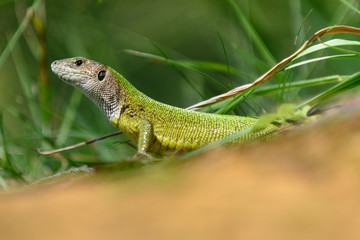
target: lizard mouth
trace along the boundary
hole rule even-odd
[[[51,63],[51,69],[56,76],[65,81],[68,82],[69,76],[67,77],[66,71],[67,72],[65,68],[59,64],[59,61],[55,61]]]
[[[76,81],[78,81],[78,74],[70,67],[65,66],[64,64],[60,64],[60,60],[59,62],[58,60],[51,63],[51,69],[56,76],[58,77],[62,80],[72,85],[76,85]]]

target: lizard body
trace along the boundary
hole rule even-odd
[[[51,65],[52,71],[61,79],[77,88],[91,99],[104,113],[115,127],[119,129],[127,135],[138,147],[138,154],[157,153],[162,153],[176,151],[189,151],[197,148],[205,144],[213,142],[235,133],[251,127],[255,125],[257,119],[250,117],[235,116],[205,113],[197,112],[171,106],[152,99],[138,90],[121,75],[110,67],[100,63],[80,57],[72,58],[54,61]],[[273,138],[278,134],[276,125],[271,125],[259,131],[251,132],[240,137],[230,143],[243,143],[258,139],[268,139]]]

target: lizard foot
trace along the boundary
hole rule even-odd
[[[154,156],[151,156],[153,155],[147,153],[137,152],[132,158],[131,160],[134,161],[139,161],[145,164],[150,163],[161,161],[162,160],[158,158],[154,158]]]

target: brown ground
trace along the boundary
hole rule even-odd
[[[0,239],[359,239],[360,235],[360,114],[353,114],[345,118],[336,117],[276,141],[228,149],[215,150],[181,164],[168,164],[148,167],[128,175],[122,174],[97,173],[93,175],[70,177],[16,192],[0,195]]]

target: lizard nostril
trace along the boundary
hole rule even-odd
[[[58,66],[58,61],[53,61],[51,65],[52,71],[57,64]]]

